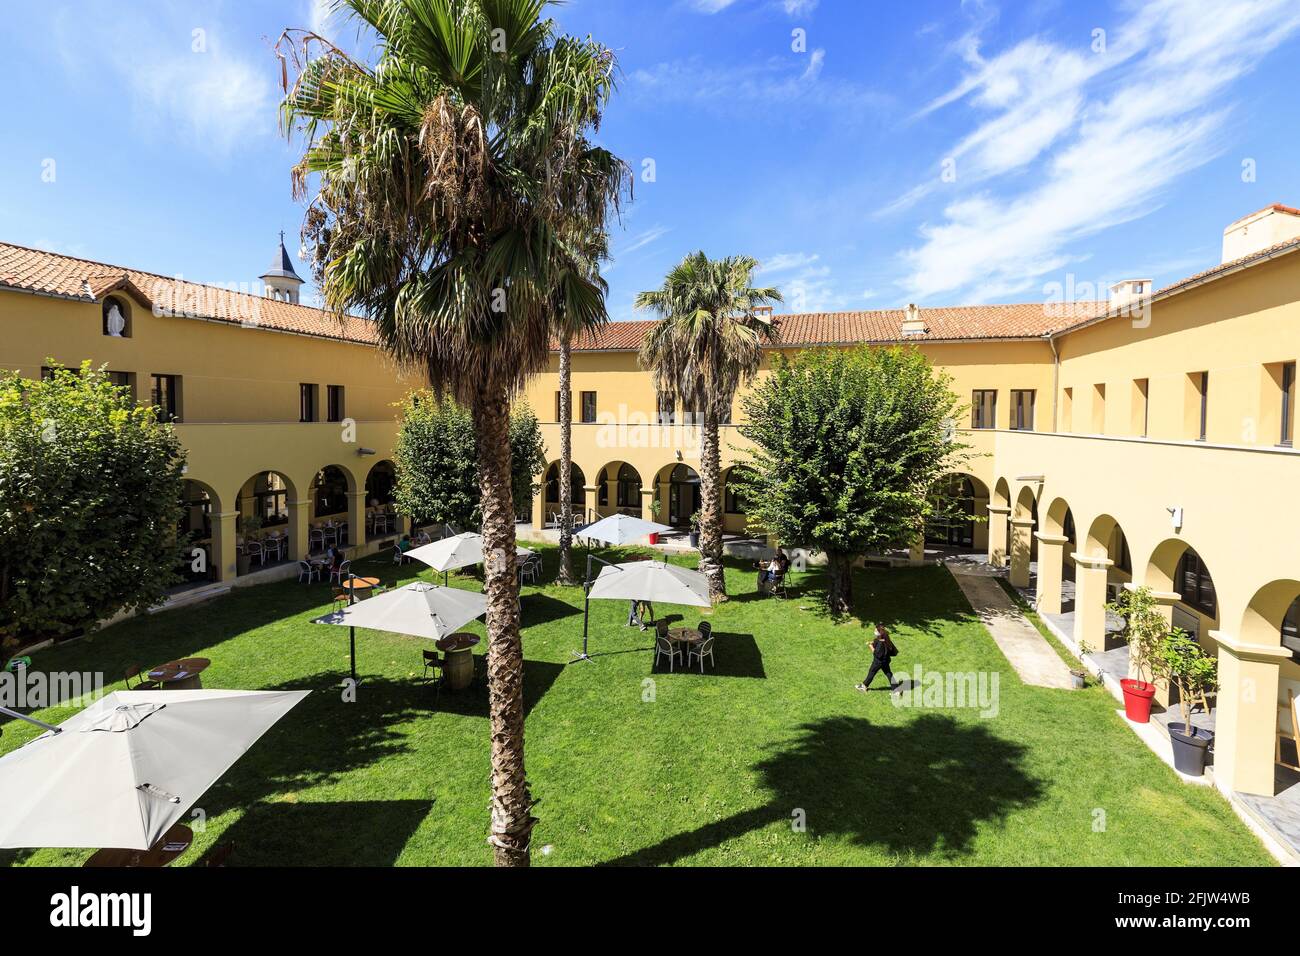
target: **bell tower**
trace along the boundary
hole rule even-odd
[[[281,231],[278,251],[269,270],[260,277],[264,283],[267,297],[299,305],[299,290],[303,282],[294,269],[292,260],[284,244],[284,232]]]

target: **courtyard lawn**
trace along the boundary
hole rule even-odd
[[[1268,865],[1273,861],[1215,791],[1182,783],[1124,727],[1102,688],[1075,692],[1023,687],[942,567],[857,573],[855,620],[836,625],[821,612],[821,572],[793,573],[790,600],[755,597],[754,573],[738,562],[727,573],[733,600],[707,614],[717,636],[717,672],[667,674],[651,669],[653,634],[625,627],[626,603],[592,602],[591,645],[595,663],[569,663],[582,635],[582,591],[551,586],[524,588],[528,768],[537,807],[534,864],[889,865]],[[200,864],[216,844],[235,841],[232,865],[458,865],[491,863],[486,837],[489,788],[487,700],[483,687],[439,696],[420,680],[421,639],[358,631],[358,670],[364,676],[357,703],[343,703],[338,685],[348,670],[347,630],[309,623],[329,610],[330,587],[287,582],[250,588],[190,609],[136,618],[87,640],[38,653],[34,665],[43,670],[102,670],[112,680],[134,661],[149,665],[184,656],[210,657],[205,687],[310,689],[314,691],[197,803],[204,826],[177,865]],[[998,674],[1000,692],[994,717],[971,708],[895,706],[880,677],[870,694],[853,690],[867,670],[869,623],[888,625],[901,649],[893,668]],[[78,866],[91,850],[0,851],[4,863]],[[29,741],[38,729],[13,720],[3,723],[0,753]],[[357,567],[392,582],[399,569],[378,558]],[[698,622],[697,610],[657,607],[658,613]],[[52,708],[35,715],[53,723],[70,717],[71,708]],[[554,577],[556,552],[546,550],[547,580]],[[473,576],[452,577],[460,587],[479,587]],[[399,578],[414,579],[420,569],[405,565]]]

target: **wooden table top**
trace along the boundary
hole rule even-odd
[[[161,840],[150,849],[145,851],[128,849],[108,848],[99,850],[84,863],[82,867],[90,868],[113,867],[162,867],[168,865],[185,851],[193,843],[193,833],[189,827],[179,823],[174,825],[166,832]]]
[[[196,657],[177,660],[165,663],[148,671],[147,675],[150,679],[166,683],[186,679],[200,673],[208,668],[211,662],[209,659]]]
[[[704,638],[702,634],[698,629],[688,628],[670,628],[668,632],[670,639],[678,641],[691,643],[700,641]]]
[[[354,577],[345,581],[342,585],[343,588],[353,590],[366,590],[381,586],[382,581],[378,578],[364,577]]]
[[[436,642],[437,649],[448,652],[466,651],[477,645],[481,639],[477,635],[463,632],[450,635]]]

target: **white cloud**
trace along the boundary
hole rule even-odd
[[[737,0],[690,0],[690,6],[698,12],[711,15],[722,11],[734,4]]]
[[[892,105],[892,98],[881,92],[850,83],[823,79],[825,49],[810,50],[807,63],[800,57],[786,56],[740,65],[712,65],[697,59],[662,62],[648,69],[638,69],[631,74],[633,92],[643,97],[651,97],[663,103],[686,103],[698,108],[709,107],[729,112],[759,109],[766,111],[775,106],[794,103],[810,107],[869,110]]]
[[[628,245],[622,247],[617,250],[618,254],[625,256],[641,249],[655,242],[671,231],[669,227],[657,225],[633,237]]]
[[[219,26],[211,20],[199,23],[190,15],[160,24],[158,16],[133,16],[127,6],[115,6],[111,15],[96,20],[83,11],[74,18],[67,14],[59,20],[60,51],[67,66],[90,82],[103,82],[106,75],[123,84],[129,96],[134,121],[152,135],[175,146],[177,138],[211,152],[229,154],[248,138],[272,138],[277,130],[274,68],[269,56],[256,61],[225,50]]]
[[[1069,243],[1150,212],[1170,183],[1219,154],[1225,147],[1221,134],[1230,106],[1222,102],[1224,93],[1264,55],[1300,29],[1300,9],[1290,0],[1159,0],[1140,9],[1111,34],[1105,54],[1066,50],[1040,38],[1029,39],[990,59],[981,58],[976,41],[965,50],[972,71],[961,84],[926,107],[923,116],[962,101],[979,115],[979,125],[952,147],[958,176],[955,183],[922,182],[887,208],[898,209],[940,189],[956,189],[938,221],[921,227],[922,243],[902,255],[909,272],[900,285],[916,299],[968,289],[978,301],[1041,292],[1041,275],[1069,264]],[[1032,169],[1034,176],[1007,176]]]
[[[782,0],[784,9],[787,14],[793,16],[801,16],[810,14],[815,10],[818,5],[819,0]]]
[[[788,271],[794,269],[805,268],[819,261],[820,255],[798,252],[800,253],[782,253],[771,256],[761,262],[757,272],[769,274]]]

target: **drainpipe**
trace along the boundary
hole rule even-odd
[[[1055,337],[1050,333],[1044,337],[1052,351],[1054,360],[1053,375],[1052,414],[1052,430],[1055,434],[1059,430],[1058,415],[1059,393],[1060,361],[1060,356],[1055,344]]]

